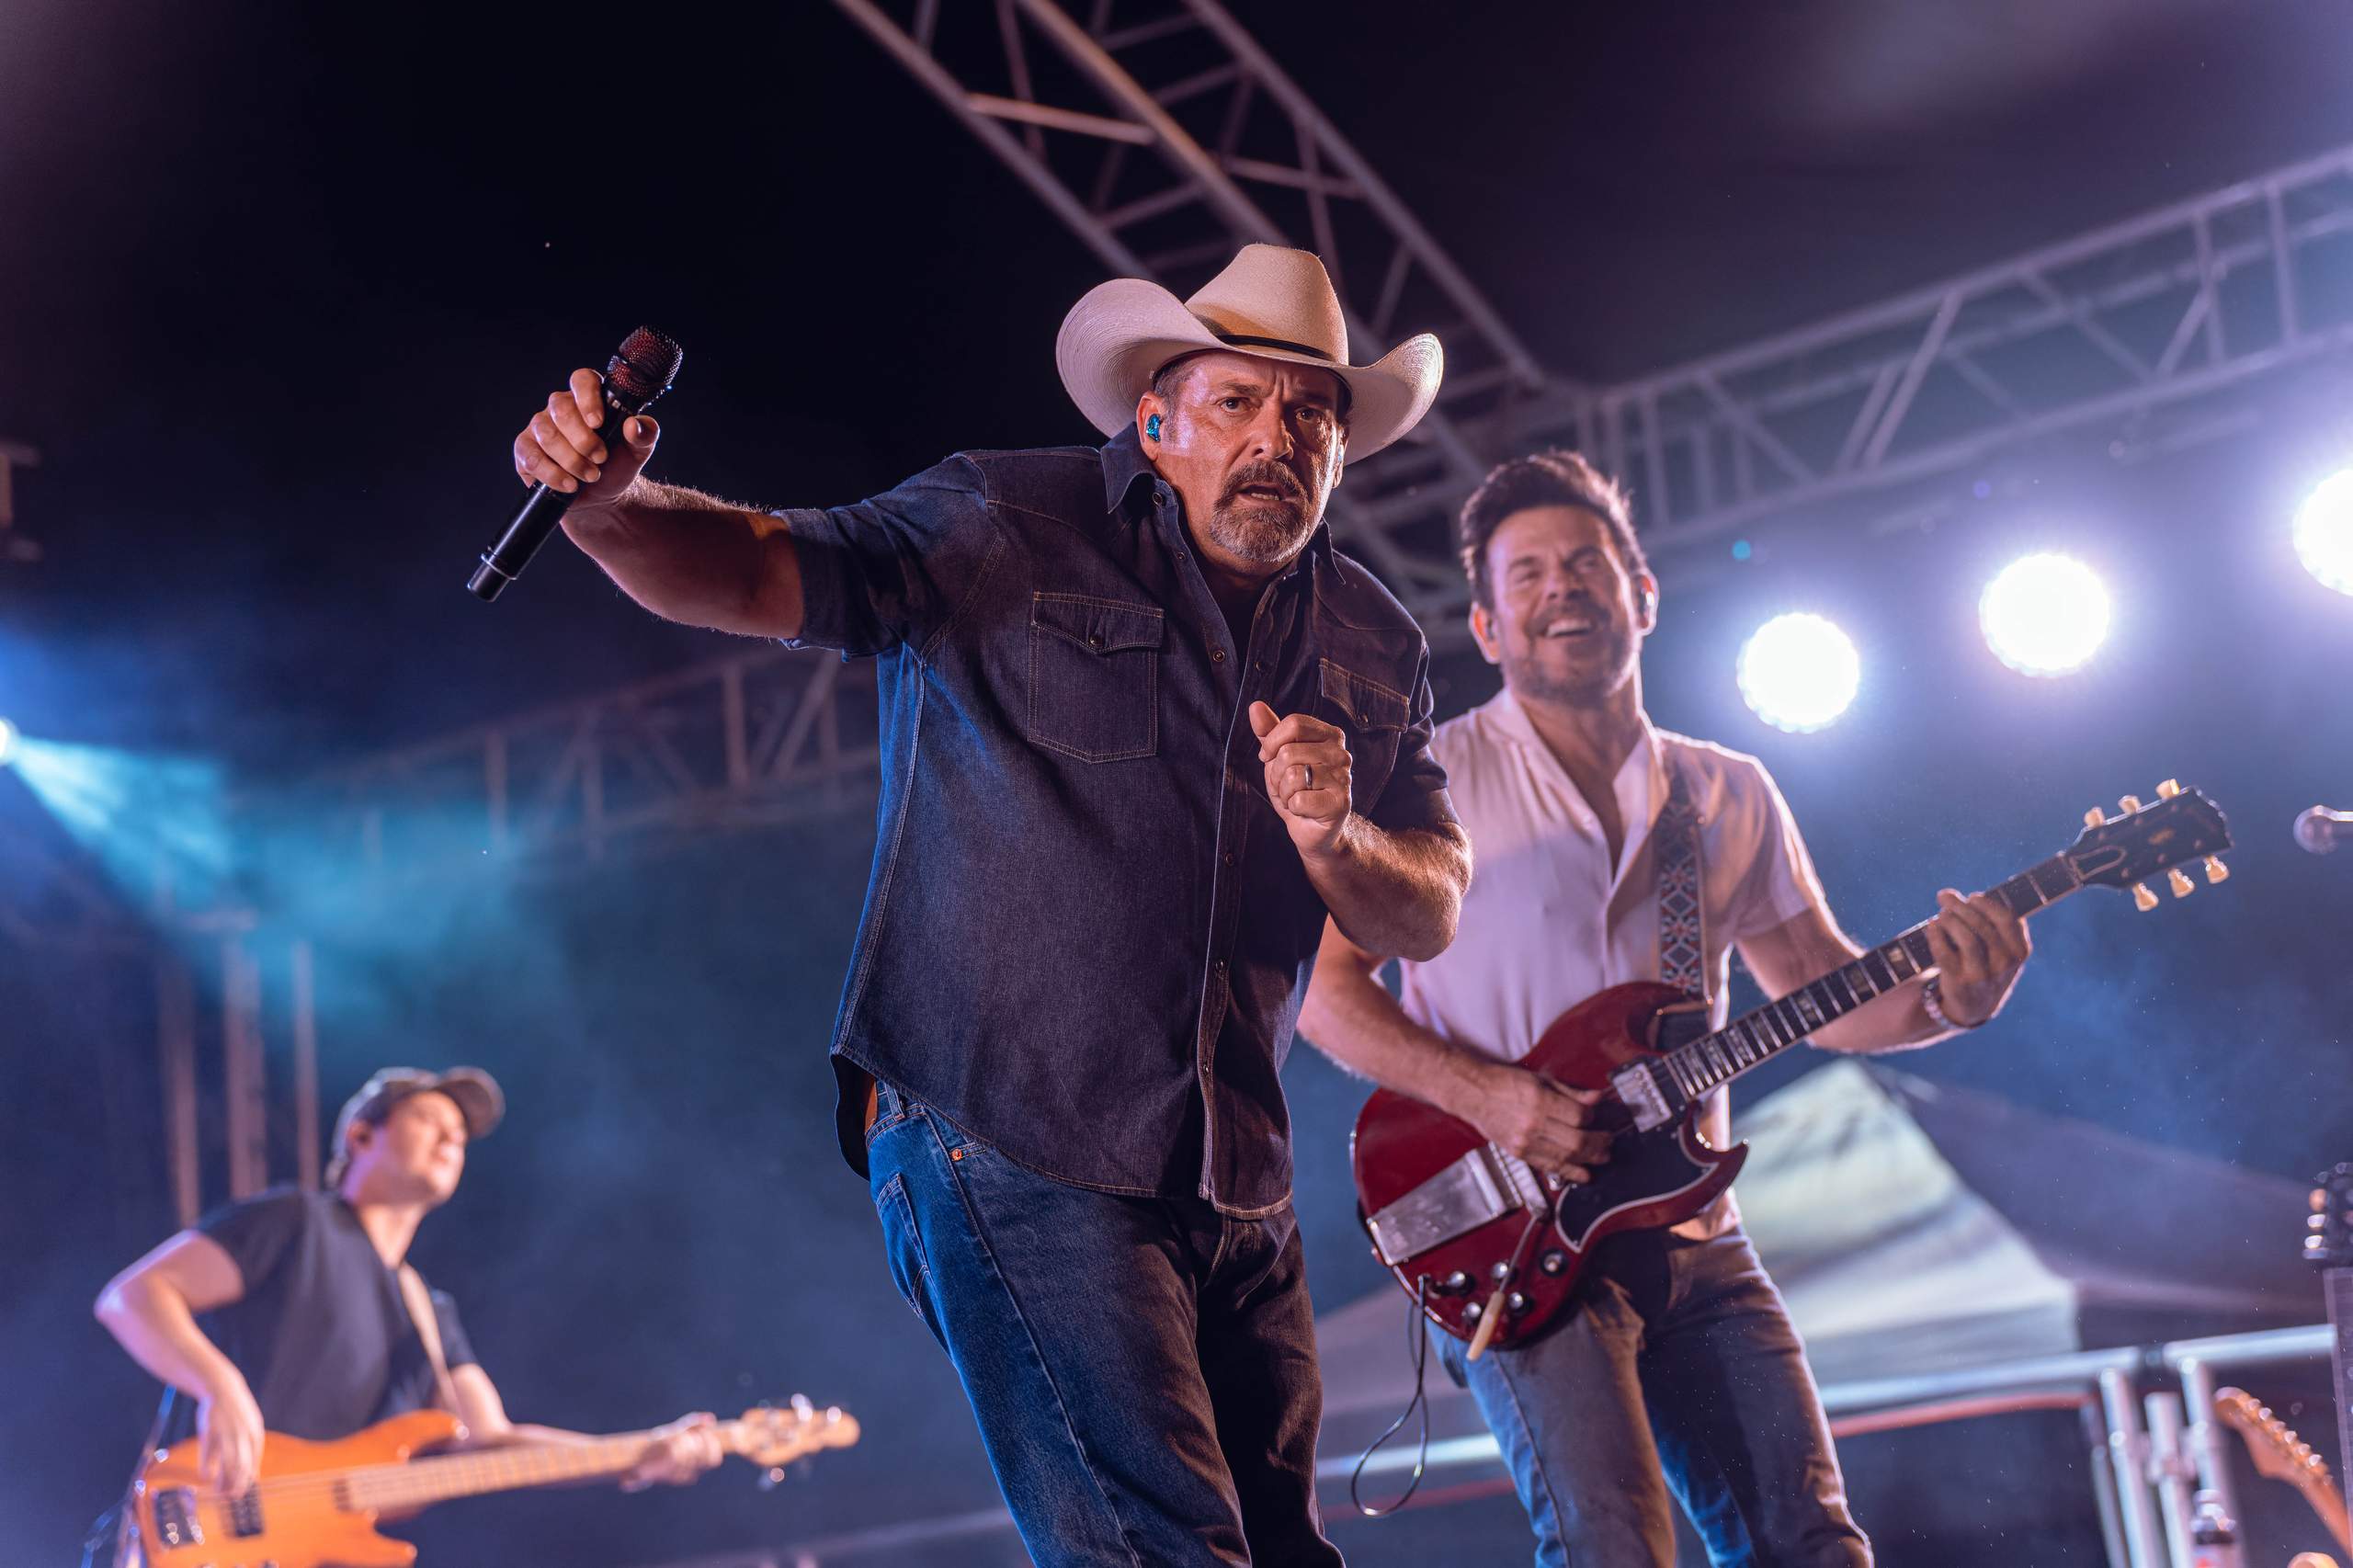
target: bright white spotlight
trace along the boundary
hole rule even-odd
[[[2321,483],[2297,513],[2293,527],[2293,546],[2306,568],[2324,585],[2340,593],[2353,594],[2353,469],[2337,472]]]
[[[2036,553],[2015,562],[1988,583],[1980,602],[1981,628],[1992,651],[2009,667],[2033,676],[2052,676],[2072,672],[2086,664],[2103,642],[2109,626],[2109,600],[2098,578],[2083,562],[2057,553]]]
[[[16,726],[6,719],[0,717],[0,767],[6,767],[13,758],[18,737],[18,732]]]
[[[1745,644],[1738,658],[1737,680],[1746,704],[1766,722],[1787,732],[1801,733],[1822,729],[1838,718],[1853,700],[1859,684],[1859,658],[1853,643],[1834,623],[1815,614],[1786,613],[1766,622]]]

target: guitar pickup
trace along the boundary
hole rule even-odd
[[[1501,1168],[1491,1147],[1475,1148],[1383,1209],[1367,1217],[1366,1223],[1381,1263],[1393,1267],[1523,1206],[1522,1196],[1509,1173]]]
[[[1675,1113],[1656,1075],[1645,1062],[1636,1062],[1618,1070],[1611,1077],[1612,1089],[1630,1113],[1636,1131],[1648,1131],[1663,1126],[1672,1119]]]

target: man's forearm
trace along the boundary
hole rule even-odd
[[[157,1378],[196,1399],[206,1398],[240,1375],[226,1357],[202,1332],[185,1301],[169,1285],[149,1278],[135,1278],[111,1284],[97,1301],[96,1316],[134,1360]]]
[[[1451,1042],[1411,1020],[1377,977],[1346,957],[1334,957],[1328,943],[1300,1018],[1300,1029],[1319,1050],[1347,1070],[1375,1084],[1449,1111],[1468,1104],[1495,1063],[1486,1056]]]
[[[1459,829],[1389,833],[1361,816],[1352,816],[1331,852],[1304,858],[1307,874],[1343,933],[1366,953],[1426,961],[1440,954],[1452,940],[1471,873],[1471,855],[1467,836]]]
[[[566,533],[631,598],[657,615],[682,623],[751,635],[783,638],[799,635],[803,619],[799,570],[790,533],[782,519],[692,490],[655,483],[640,477],[610,505],[566,513]]]

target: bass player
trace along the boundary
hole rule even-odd
[[[497,1389],[474,1357],[449,1295],[428,1290],[404,1257],[424,1218],[455,1194],[471,1140],[491,1131],[504,1113],[502,1091],[481,1069],[460,1066],[440,1074],[391,1067],[375,1074],[340,1111],[324,1191],[284,1187],[221,1208],[163,1243],[108,1282],[96,1301],[96,1315],[139,1364],[193,1401],[204,1479],[214,1490],[240,1494],[255,1483],[264,1430],[319,1441],[341,1438],[392,1415],[438,1405],[460,1417],[471,1447],[586,1443],[584,1435],[510,1421]],[[722,1460],[712,1416],[699,1413],[658,1430],[622,1486],[688,1483]],[[182,1435],[184,1417],[161,1435],[165,1442]]]
[[[1575,453],[1553,450],[1501,463],[1462,507],[1458,536],[1473,594],[1470,630],[1504,682],[1495,699],[1437,729],[1433,744],[1480,858],[1455,943],[1436,959],[1404,962],[1402,994],[1392,999],[1371,956],[1328,925],[1299,1028],[1342,1066],[1451,1114],[1538,1169],[1577,1183],[1610,1157],[1593,1093],[1570,1089],[1518,1065],[1554,1017],[1596,991],[1630,980],[1666,980],[1711,1000],[1712,1028],[1725,1023],[1730,950],[1777,996],[1859,954],[1833,920],[1788,806],[1756,759],[1655,729],[1643,710],[1640,649],[1656,623],[1658,595],[1619,485]],[[1537,1536],[1537,1563],[1672,1564],[1671,1487],[1718,1564],[1869,1564],[1870,1544],[1850,1516],[1824,1418],[1795,1331],[1726,1194],[1673,1231],[1631,1231],[1600,1244],[1559,1327],[1471,1362],[1461,1343],[1438,1336],[1449,1370],[1472,1392],[1506,1460]],[[1925,1044],[1989,1021],[2002,1007],[2030,949],[2024,924],[1991,897],[1944,892],[1927,936],[1938,973],[1881,997],[1813,1034],[1822,1048],[1869,1053]],[[1699,1123],[1712,1145],[1729,1146],[1729,1113],[1720,1089]]]

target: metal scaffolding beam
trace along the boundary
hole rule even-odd
[[[2214,426],[2246,410],[2254,383],[2353,354],[2353,147],[2307,160],[1798,329],[1574,397],[1553,396],[1522,410],[1517,430],[1482,432],[1514,449],[1584,436],[1597,460],[1633,481],[1648,548],[1655,557],[1803,521],[1847,497],[1945,476],[2006,450],[2061,436],[2162,439],[2169,427]]]
[[[1813,521],[1847,498],[1940,479],[2005,450],[2066,435],[2165,440],[2172,431],[2226,426],[2252,382],[2353,349],[2353,148],[2313,158],[1795,330],[1600,388],[1548,374],[1376,173],[1216,0],[835,0],[1032,189],[1116,273],[1155,278],[1182,292],[1249,239],[1304,245],[1324,255],[1348,305],[1355,340],[1387,342],[1409,330],[1438,330],[1449,355],[1446,391],[1424,433],[1352,471],[1335,505],[1335,526],[1441,639],[1453,631],[1468,597],[1450,550],[1450,515],[1489,460],[1555,443],[1580,447],[1632,483],[1653,556],[1669,562],[1738,530],[1756,534]]]
[[[1443,610],[1461,596],[1449,554],[1419,536],[1443,540],[1450,506],[1485,471],[1490,456],[1470,427],[1535,394],[1575,395],[1545,373],[1500,315],[1358,151],[1216,0],[835,0],[835,4],[943,104],[1118,275],[1154,278],[1183,295],[1207,278],[1244,243],[1267,242],[1312,249],[1323,257],[1345,302],[1352,347],[1362,353],[1427,329],[1442,337],[1449,365],[1438,403],[1410,439],[1356,466],[1334,502],[1334,524],[1412,608]]]
[[[347,766],[290,792],[287,812],[319,824],[317,874],[349,876],[357,887],[477,869],[487,863],[528,868],[574,861],[709,829],[780,824],[871,806],[880,753],[873,664],[770,646],[594,697],[481,725]]]

